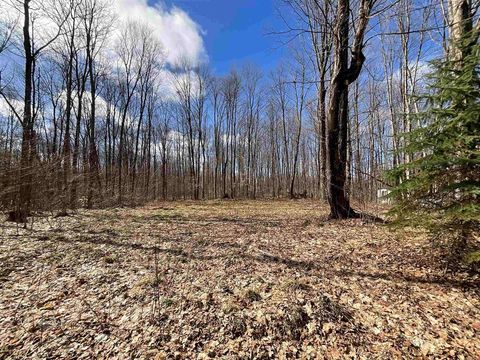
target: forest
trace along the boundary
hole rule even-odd
[[[259,63],[239,54],[227,71],[218,71],[217,52],[209,54],[204,44],[212,32],[204,17],[193,18],[182,8],[186,1],[109,0],[0,0],[0,359],[49,358],[232,359],[317,359],[430,358],[479,359],[480,347],[480,0],[243,0],[229,7],[259,9],[266,4],[275,22],[258,35],[276,44],[267,53],[279,60]],[[218,0],[197,3],[211,10],[220,5]],[[256,42],[245,27],[243,42]]]

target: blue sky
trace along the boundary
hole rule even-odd
[[[286,49],[280,43],[279,35],[268,35],[273,30],[279,30],[282,26],[282,22],[277,13],[278,0],[164,0],[168,6],[174,5],[187,12],[194,21],[199,24],[204,32],[203,37],[210,64],[215,73],[222,74],[228,72],[232,66],[240,65],[246,62],[253,63],[266,71],[273,68],[279,61]],[[154,4],[156,0],[149,0],[149,4]]]

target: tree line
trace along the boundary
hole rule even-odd
[[[279,2],[287,29],[274,34],[287,42],[290,56],[278,67],[266,72],[251,64],[240,65],[224,75],[215,75],[207,64],[185,60],[173,65],[165,62],[166,48],[141,21],[118,22],[107,0],[2,0],[2,4],[18,14],[17,18],[2,20],[0,50],[8,65],[1,69],[0,88],[2,104],[0,118],[0,204],[21,222],[34,210],[57,210],[60,215],[80,206],[93,207],[140,203],[153,200],[280,197],[313,197],[328,200],[334,219],[358,216],[350,205],[350,198],[366,201],[377,200],[377,190],[397,185],[412,177],[408,166],[392,180],[383,176],[386,170],[415,161],[421,154],[409,152],[402,134],[422,126],[415,117],[426,105],[417,95],[424,87],[424,74],[428,69],[428,59],[449,53],[449,36],[456,33],[458,21],[473,19],[476,7],[469,1],[366,0],[350,1],[287,0]]]

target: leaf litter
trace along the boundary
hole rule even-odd
[[[237,359],[299,358],[303,359],[441,358],[476,359],[480,358],[480,305],[478,276],[464,271],[449,272],[444,265],[445,250],[429,241],[425,234],[411,230],[393,232],[384,225],[366,223],[361,220],[327,221],[327,208],[314,201],[242,201],[166,202],[133,209],[81,210],[67,217],[38,216],[30,229],[20,229],[8,223],[0,224],[0,358],[74,358],[199,359],[214,358]]]

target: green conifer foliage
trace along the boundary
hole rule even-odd
[[[479,231],[480,209],[480,47],[476,37],[470,36],[459,45],[465,50],[460,61],[447,58],[432,62],[433,71],[429,76],[429,92],[418,99],[425,105],[423,110],[415,120],[418,125],[412,132],[405,134],[405,151],[413,155],[413,160],[407,164],[402,164],[389,173],[389,176],[399,184],[390,194],[396,199],[392,212],[397,216],[398,223],[424,226],[435,231],[441,231],[442,235],[454,236],[465,241]]]

